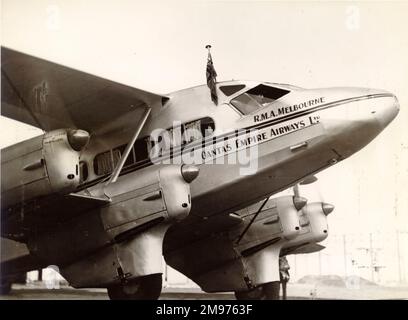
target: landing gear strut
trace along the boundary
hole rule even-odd
[[[111,300],[156,300],[159,298],[162,288],[162,274],[153,274],[145,276],[139,278],[128,282],[124,284],[120,284],[114,285],[108,288],[108,295]]]
[[[282,284],[282,300],[287,300],[287,283],[290,278],[289,271],[290,267],[285,256],[279,258],[279,265],[280,281],[277,281],[266,283],[248,291],[239,291],[235,292],[235,296],[237,300],[279,300],[280,286]]]

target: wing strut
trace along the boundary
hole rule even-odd
[[[264,206],[265,206],[269,199],[269,197],[267,197],[262,204],[249,223],[241,234],[236,242],[236,244],[237,246],[242,239],[248,230],[254,222],[257,217],[262,210]]]
[[[145,111],[131,140],[127,145],[125,150],[123,154],[115,168],[110,178],[107,182],[105,186],[106,186],[112,183],[116,182],[117,179],[129,155],[131,150],[141,131],[144,126],[151,111],[151,107],[147,107]]]

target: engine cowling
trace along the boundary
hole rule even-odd
[[[64,224],[61,228],[53,230],[53,242],[47,232],[31,247],[42,248],[42,252],[37,251],[36,256],[42,255],[46,259],[52,258],[62,261],[68,257],[72,260],[59,263],[66,265],[60,270],[73,287],[91,287],[103,284],[107,286],[120,283],[124,276],[127,282],[147,275],[162,273],[162,259],[163,239],[168,228],[174,223],[187,217],[191,208],[191,202],[190,183],[200,174],[197,167],[185,165],[155,165],[121,176],[115,184],[104,185],[95,185],[87,190],[87,194],[97,197],[108,197],[112,200],[109,205],[87,213],[86,217],[80,217],[80,223],[74,219],[68,225]]]
[[[324,203],[319,202],[315,202],[307,205],[302,209],[301,222],[303,228],[308,231],[305,235],[307,234],[308,240],[311,242],[320,242],[327,238],[328,234],[328,228],[327,215],[334,210],[334,206]]]
[[[79,173],[79,160],[80,152],[89,141],[89,135],[86,131],[74,129],[59,129],[48,132],[43,135],[22,142],[2,150],[2,209],[6,208],[17,204],[21,202],[26,202],[40,196],[44,196],[55,193],[59,193],[64,194],[73,191],[78,185],[80,180]]]
[[[295,238],[298,236],[300,228],[298,213],[298,209],[299,210],[306,204],[306,200],[300,197],[284,196],[275,199],[277,207],[278,213],[279,218],[282,230],[282,235],[286,240],[290,240]]]
[[[274,281],[279,281],[279,255],[282,246],[297,238],[301,229],[299,221],[299,212],[307,203],[307,199],[297,196],[288,195],[269,199],[265,204],[261,202],[236,212],[235,216],[244,218],[244,222],[231,229],[229,234],[225,236],[221,234],[217,237],[205,237],[184,247],[180,251],[166,252],[166,260],[172,267],[186,275],[198,283],[203,290],[208,292],[249,290],[247,288]],[[210,248],[219,257],[215,260],[213,255],[197,255],[196,252],[206,252]],[[195,256],[194,260],[188,260],[189,256]],[[237,252],[241,253],[237,259]]]
[[[44,135],[42,152],[44,161],[45,168],[47,172],[50,187],[53,192],[58,193],[64,193],[72,191],[77,187],[80,181],[79,170],[79,152],[86,143],[89,136],[85,131],[79,130],[55,130]]]
[[[323,247],[314,245],[326,239],[328,235],[328,228],[327,215],[331,213],[334,209],[333,205],[327,203],[315,202],[306,204],[302,209],[299,216],[301,228],[299,235],[284,246],[290,253],[307,253],[314,252],[321,249]]]

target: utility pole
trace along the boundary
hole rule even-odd
[[[401,262],[400,248],[399,235],[399,230],[396,230],[396,235],[397,249],[398,265],[399,281],[401,284],[402,280],[402,277]]]
[[[294,269],[295,279],[298,279],[297,266],[297,256],[296,254],[292,256],[294,256]]]
[[[345,277],[349,276],[348,275],[347,268],[347,257],[346,240],[346,236],[347,235],[343,234],[343,247],[344,263]]]
[[[318,252],[319,268],[319,274],[321,277],[322,273],[322,260],[321,262],[322,258],[321,255],[321,251]]]
[[[374,269],[373,252],[372,235],[371,231],[369,235],[369,240],[370,260],[371,277],[371,279],[374,283],[375,282],[374,277]]]

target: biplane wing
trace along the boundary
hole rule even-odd
[[[126,120],[135,123],[143,116],[143,112],[146,106],[153,108],[161,106],[169,97],[148,92],[67,67],[4,47],[1,47],[1,69],[2,115],[13,119],[48,131],[61,128],[78,128],[94,134],[101,132],[111,131],[123,127]]]

